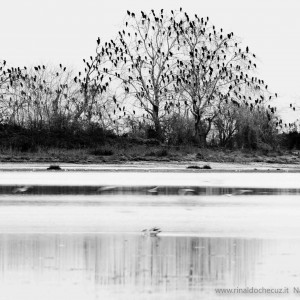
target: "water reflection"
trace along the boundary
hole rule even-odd
[[[277,188],[276,186],[273,188],[252,188],[222,187],[200,186],[163,186],[165,185],[157,186],[121,186],[112,185],[98,186],[92,186],[84,185],[86,186],[50,185],[0,185],[0,195],[74,195],[78,194],[85,195],[229,195],[233,196],[248,195],[300,195],[300,189],[296,188]]]
[[[247,286],[252,284],[256,274],[257,263],[261,259],[264,240],[252,239],[176,237],[151,238],[137,235],[21,235],[0,235],[0,281],[2,293],[9,296],[5,299],[18,299],[17,295],[22,295],[23,300],[42,295],[44,300],[54,296],[59,300],[64,291],[68,291],[68,296],[72,295],[72,299],[79,299],[84,294],[84,299],[131,299],[135,297],[139,299],[194,299],[202,294],[212,299],[216,297],[214,287],[224,287]],[[51,287],[51,293],[44,292]],[[271,275],[265,270],[266,275]]]

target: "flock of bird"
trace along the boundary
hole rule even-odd
[[[170,15],[165,14],[163,9],[158,12],[152,11],[148,14],[142,11],[139,18],[134,12],[127,11],[127,18],[124,25],[117,38],[101,45],[101,39],[97,39],[96,55],[82,61],[85,65],[84,72],[80,71],[73,79],[75,84],[79,84],[79,89],[83,98],[82,112],[90,108],[90,102],[99,95],[109,95],[110,89],[120,86],[127,98],[138,100],[140,110],[144,111],[143,118],[155,117],[161,110],[169,114],[176,108],[183,108],[191,112],[196,118],[215,107],[220,103],[247,106],[250,110],[262,108],[266,102],[278,95],[269,91],[268,86],[263,80],[254,75],[256,55],[251,52],[248,46],[244,49],[240,48],[238,40],[232,32],[227,34],[222,29],[218,30],[209,23],[209,18],[191,17],[180,8],[178,12],[172,10]],[[34,93],[41,92],[53,95],[46,79],[41,80],[39,74],[47,69],[44,65],[32,67],[36,74],[27,72],[26,68],[5,68],[7,61],[3,61],[0,71],[0,88],[7,85],[12,88],[19,82],[21,98],[34,103]],[[114,107],[108,115],[114,121],[123,117],[130,118],[136,115],[136,109],[132,108],[130,113],[119,101],[116,93],[111,97]],[[70,90],[69,83],[60,83],[54,91],[54,103],[63,98],[70,98]],[[269,121],[272,114],[276,115],[276,107],[266,106]],[[60,63],[57,77],[66,72],[66,68]],[[8,103],[9,107],[13,105],[13,100],[10,96]],[[31,94],[26,91],[26,86],[31,88]],[[278,120],[278,127],[283,123]],[[65,109],[70,109],[69,104]],[[2,100],[5,95],[1,94]]]
[[[273,96],[264,81],[254,76],[250,76],[248,71],[257,68],[253,60],[256,54],[251,54],[248,45],[243,52],[233,37],[233,33],[224,34],[222,28],[218,34],[215,27],[208,24],[209,18],[201,19],[196,15],[194,21],[180,9],[183,16],[177,21],[173,10],[171,18],[164,18],[163,9],[156,15],[153,9],[149,15],[141,11],[141,17],[137,22],[135,13],[127,11],[128,19],[125,23],[125,28],[119,32],[119,38],[115,41],[107,42],[99,54],[107,56],[114,70],[110,74],[107,67],[102,70],[121,81],[125,92],[138,100],[142,109],[144,108],[149,114],[149,104],[158,105],[163,102],[162,99],[167,99],[162,108],[169,113],[171,108],[180,104],[176,96],[180,92],[185,91],[181,95],[184,105],[190,109],[194,115],[202,113],[205,108],[221,100],[227,103],[229,101],[238,106],[244,103],[252,110]],[[268,112],[268,116],[275,113],[276,108],[272,107]],[[255,98],[247,95],[255,93],[259,96]],[[150,115],[155,112],[150,110]]]

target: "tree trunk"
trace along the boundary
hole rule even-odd
[[[157,105],[153,105],[153,119],[155,130],[155,134],[157,139],[161,141],[163,140],[162,130],[161,125],[159,119],[159,106]]]
[[[207,139],[208,131],[205,125],[207,125],[203,122],[201,122],[201,118],[200,115],[196,115],[198,116],[195,116],[195,139],[197,143],[198,143],[200,147],[206,147],[207,145]]]

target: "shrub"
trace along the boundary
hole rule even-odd
[[[164,157],[168,156],[169,153],[167,149],[157,149],[159,150],[155,150],[148,153],[146,153],[146,156]]]
[[[278,144],[277,132],[274,119],[269,119],[266,110],[261,108],[260,110],[255,109],[251,110],[244,106],[239,108],[236,119],[237,125],[236,123],[237,132],[234,139],[236,144],[239,148],[244,148],[256,150],[257,149],[261,149],[266,150],[266,148],[270,149],[275,148]]]
[[[0,125],[0,136],[1,146],[4,148],[10,148],[25,152],[26,151],[36,151],[38,147],[47,148],[68,148],[70,149],[86,147],[94,147],[103,146],[107,140],[115,137],[112,132],[103,130],[100,126],[91,124],[91,126],[85,128],[80,124],[69,124],[69,126],[64,128],[58,128],[46,129],[32,128],[28,129],[23,127],[5,124],[7,125]]]
[[[114,154],[113,150],[105,148],[102,149],[101,147],[100,149],[96,149],[92,151],[91,150],[91,154],[98,156],[110,156]]]
[[[281,134],[280,136],[281,146],[282,146],[291,150],[291,149],[295,149],[299,150],[300,148],[300,133],[294,130],[290,132]]]
[[[172,116],[165,120],[163,124],[163,128],[164,134],[166,138],[166,142],[171,145],[192,144],[196,143],[196,141],[194,131],[194,121],[179,114],[173,114]]]

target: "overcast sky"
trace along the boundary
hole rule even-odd
[[[299,14],[300,8],[300,0],[193,0],[172,0],[154,0],[148,1],[126,0],[103,1],[99,0],[5,0],[1,0],[0,27],[0,59],[6,59],[9,65],[21,66],[41,63],[48,64],[56,64],[60,63],[79,69],[82,65],[82,59],[95,53],[96,40],[99,35],[103,42],[115,37],[125,16],[127,9],[135,12],[165,9],[167,11],[179,9],[181,7],[191,15],[196,14],[201,17],[209,16],[211,23],[227,32],[233,32],[242,39],[244,46],[248,46],[258,57],[258,77],[262,78],[269,86],[270,90],[279,94],[279,106],[288,106],[289,103],[300,104],[300,22]],[[287,108],[280,111],[286,114],[292,112]],[[296,117],[296,113],[291,113],[290,118]]]

